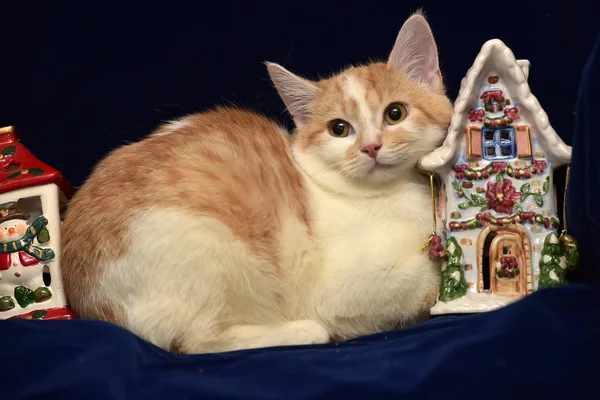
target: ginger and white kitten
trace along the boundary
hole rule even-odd
[[[69,303],[80,318],[104,319],[121,326],[160,347],[178,353],[200,353],[273,346],[323,343],[405,326],[427,314],[439,290],[439,267],[420,247],[431,231],[431,204],[427,178],[416,171],[417,159],[442,144],[452,111],[439,71],[437,49],[425,17],[416,13],[404,23],[387,63],[376,63],[348,69],[332,78],[314,82],[295,76],[277,64],[268,64],[268,72],[298,127],[292,139],[279,125],[256,113],[227,107],[195,115],[164,125],[144,140],[116,149],[101,162],[73,199],[64,222],[61,266]]]

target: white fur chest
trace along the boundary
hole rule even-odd
[[[345,269],[351,265],[361,268],[392,268],[399,265],[409,256],[420,252],[420,247],[431,231],[430,208],[426,192],[420,188],[420,190],[407,190],[388,197],[354,200],[337,197],[322,193],[316,196],[314,222],[315,232],[324,254],[324,263],[327,269]]]
[[[389,328],[409,315],[414,315],[422,306],[422,299],[438,286],[437,273],[439,266],[429,260],[426,252],[421,251],[421,247],[431,231],[431,207],[427,188],[420,185],[410,186],[392,196],[366,200],[351,200],[323,193],[314,193],[313,224],[314,232],[322,258],[320,278],[311,294],[309,308],[317,312],[313,315],[339,336],[350,336],[370,333]]]

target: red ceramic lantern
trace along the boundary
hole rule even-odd
[[[67,306],[66,297],[63,290],[59,264],[60,250],[61,216],[74,192],[72,188],[58,171],[39,160],[20,142],[13,127],[0,128],[0,319],[18,318],[33,319],[72,319],[73,315]]]

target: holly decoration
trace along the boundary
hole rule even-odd
[[[482,93],[480,97],[484,106],[485,111],[495,113],[503,110],[506,105],[510,105],[510,100],[505,98],[502,91],[503,90],[496,89],[492,90],[487,90]]]
[[[24,308],[35,302],[35,297],[34,292],[30,289],[26,287],[21,285],[14,288],[14,296],[20,306]]]
[[[561,285],[566,283],[566,263],[562,256],[563,252],[560,242],[556,234],[553,232],[546,236],[543,247],[539,264],[540,268],[540,274],[539,287],[549,287]]]
[[[523,224],[529,223],[542,225],[546,228],[552,227],[556,229],[559,225],[559,220],[555,217],[545,217],[541,214],[537,214],[534,212],[519,212],[502,217],[495,217],[489,212],[484,212],[482,213],[478,213],[475,217],[462,221],[451,221],[447,224],[450,231],[478,229],[488,224],[497,226],[501,226],[520,223]]]
[[[490,117],[486,117],[484,118],[483,123],[486,128],[491,128],[504,127],[512,123],[514,121],[507,115],[502,116],[504,117],[496,117],[492,118]]]
[[[3,156],[1,158],[8,156],[10,156],[14,154],[16,150],[16,146],[12,145],[4,148],[0,154]]]
[[[45,171],[41,168],[27,168],[29,169],[19,170],[14,172],[10,174],[5,178],[9,179],[13,179],[18,177],[21,175],[30,174],[35,176],[42,175]],[[4,148],[0,153],[0,159],[3,159],[5,157],[9,157],[13,156],[16,151],[16,146],[11,145]],[[12,164],[9,160],[9,164],[15,166],[19,164]]]
[[[504,97],[502,90],[496,89],[484,91],[480,97],[483,104],[483,110],[471,110],[470,115],[471,122],[483,120],[484,127],[491,128],[503,127],[510,124],[514,121],[520,119],[518,107],[505,108],[511,104],[510,100]],[[504,111],[505,116],[499,117],[490,117],[488,116],[484,118],[485,112],[494,113],[500,112]]]
[[[495,103],[491,101],[485,103],[484,107],[485,111],[493,113],[498,112],[503,110],[506,105],[507,105],[506,100],[503,99],[501,102]]]
[[[485,167],[478,169],[471,168],[466,164],[457,164],[452,168],[455,173],[455,178],[459,180],[469,180],[467,181],[487,179],[493,174],[505,174],[511,177],[518,179],[524,178],[528,179],[535,174],[543,174],[547,166],[547,162],[544,160],[533,160],[531,165],[519,167],[514,166],[508,162],[498,161],[492,162]]]
[[[447,240],[446,251],[446,266],[442,273],[441,288],[439,298],[440,300],[445,302],[457,299],[466,295],[467,285],[461,265],[462,254],[462,250],[455,237],[451,237]]]
[[[42,320],[47,314],[48,313],[47,310],[37,310],[39,311],[35,311],[32,315],[32,319]]]
[[[10,296],[2,296],[4,297],[0,297],[0,311],[7,311],[13,309],[15,306],[14,302]]]
[[[52,294],[49,288],[45,287],[40,287],[34,291],[34,298],[37,303],[43,302],[51,298]]]
[[[44,170],[40,168],[30,168],[23,170],[17,171],[8,175],[6,179],[13,179],[19,177],[20,175],[24,175],[28,173],[35,176],[44,174]]]
[[[500,261],[501,265],[499,269],[497,269],[497,277],[501,279],[510,279],[514,278],[520,274],[520,269],[519,271],[517,259],[515,256],[501,256]]]

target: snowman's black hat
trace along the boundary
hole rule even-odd
[[[17,202],[7,202],[9,203],[0,204],[0,224],[9,220],[20,219],[25,220],[29,219],[30,215],[27,211],[21,210]]]

